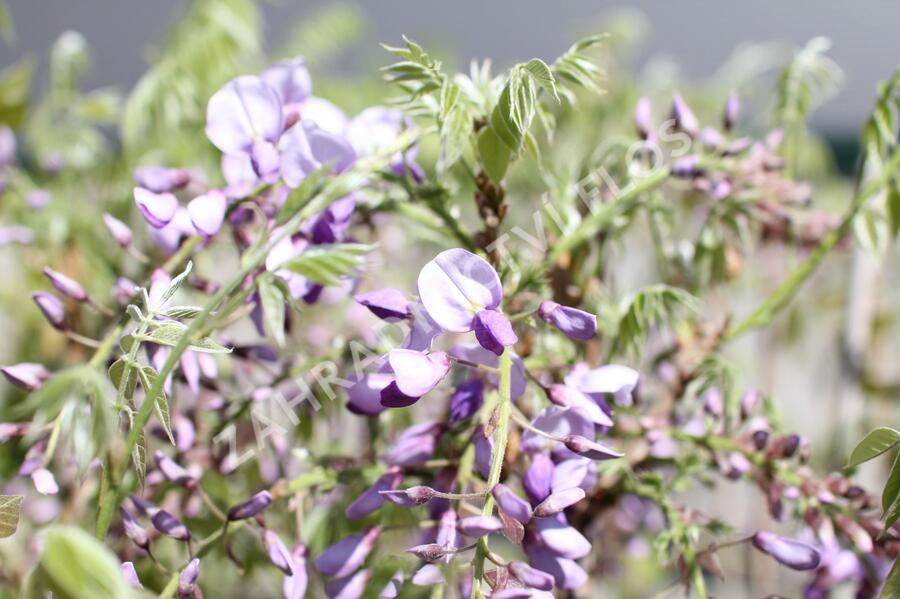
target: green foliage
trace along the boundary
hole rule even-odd
[[[258,291],[266,330],[273,335],[278,345],[283,346],[285,342],[284,328],[285,314],[285,299],[280,289],[273,280],[273,277],[263,277],[258,282]]]
[[[25,57],[0,71],[0,122],[11,127],[17,127],[24,121],[32,87],[32,83],[35,67],[35,61],[29,57]]]
[[[168,132],[181,130],[194,132],[198,140],[208,146],[202,133],[208,98],[224,83],[258,60],[262,44],[262,25],[254,0],[194,0],[178,19],[155,54],[151,66],[128,96],[119,127],[126,150],[134,156],[162,143],[164,148]],[[185,141],[188,136],[177,136],[178,140]]]
[[[298,256],[283,263],[279,267],[296,273],[316,283],[333,286],[339,284],[342,278],[348,276],[361,266],[360,258],[371,251],[372,247],[367,245],[346,243],[342,244],[320,245],[307,248]]]
[[[895,561],[884,583],[879,599],[900,599],[900,560],[895,560]]]
[[[44,537],[43,548],[37,573],[31,585],[42,591],[48,590],[61,599],[126,599],[134,596],[131,587],[125,582],[120,570],[118,560],[112,552],[101,543],[82,530],[72,526],[54,526],[47,531]]]
[[[564,81],[577,88],[583,88],[598,93],[602,90],[597,81],[602,73],[601,69],[589,56],[587,52],[603,43],[609,36],[603,35],[595,35],[580,40],[574,44],[552,64],[552,71],[556,79]],[[575,103],[576,99],[573,88],[563,85],[558,87],[558,91],[571,103]]]
[[[142,341],[147,341],[171,347],[176,347],[187,330],[186,325],[173,321],[166,321],[143,335],[134,335],[135,339]],[[209,337],[199,337],[201,338],[191,339],[188,348],[193,351],[204,353],[230,353],[231,350],[219,344]]]
[[[900,442],[900,432],[887,427],[879,427],[870,432],[856,447],[851,454],[848,462],[847,467],[853,467],[872,459],[891,449]]]
[[[806,122],[813,110],[836,93],[842,80],[842,72],[836,63],[824,54],[831,48],[831,41],[823,37],[816,37],[809,41],[784,68],[780,76],[776,100],[776,123],[788,129],[792,129]]]
[[[0,539],[8,537],[14,534],[18,526],[21,505],[24,497],[20,495],[0,495]]]
[[[637,292],[625,302],[617,328],[612,353],[619,351],[638,351],[652,328],[663,324],[676,322],[680,312],[685,311],[695,312],[699,307],[699,300],[685,290],[667,285],[653,285]]]

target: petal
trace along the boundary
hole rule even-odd
[[[293,561],[287,548],[275,532],[266,528],[263,534],[264,547],[271,562],[288,576],[293,575]]]
[[[531,422],[532,426],[552,435],[560,437],[565,437],[572,434],[588,437],[594,436],[594,424],[585,412],[577,408],[563,408],[552,406],[542,410]],[[525,430],[522,435],[520,446],[525,451],[538,451],[555,447],[559,443],[528,430]]]
[[[630,403],[630,394],[638,383],[639,373],[633,369],[619,365],[607,365],[578,374],[574,373],[566,378],[566,384],[573,386],[582,392],[588,394],[614,394],[617,404]]]
[[[310,75],[302,57],[293,59],[280,61],[267,68],[260,77],[263,81],[276,91],[283,105],[299,104],[311,96],[312,84]]]
[[[393,288],[383,288],[354,296],[354,300],[367,308],[375,315],[379,318],[386,320],[390,318],[399,319],[403,319],[408,318],[411,314],[411,307],[403,292]]]
[[[210,140],[218,149],[227,154],[248,153],[256,140],[277,141],[282,132],[283,126],[282,107],[277,93],[259,77],[251,76],[242,76],[232,80],[212,96],[208,104],[206,133]]]
[[[327,100],[313,96],[307,99],[303,104],[301,110],[301,120],[308,121],[314,123],[319,127],[333,134],[340,135],[344,133],[348,123],[347,118],[343,111],[332,103]]]
[[[792,569],[799,570],[807,570],[816,568],[822,559],[818,550],[808,544],[780,536],[764,531],[759,531],[752,538],[753,545],[762,552],[772,556],[778,562]]]
[[[402,408],[410,406],[416,403],[420,397],[409,396],[403,393],[399,388],[396,380],[392,380],[389,384],[380,391],[380,403],[382,407],[391,408]]]
[[[58,485],[52,473],[45,468],[39,468],[30,474],[36,490],[43,495],[56,495],[59,491]]]
[[[359,568],[365,560],[381,533],[381,529],[377,527],[372,527],[363,532],[348,536],[329,547],[315,559],[316,568],[322,573],[330,576],[341,577],[347,576]]]
[[[594,424],[611,427],[614,423],[608,414],[592,399],[576,389],[566,385],[556,384],[550,385],[548,395],[553,403],[565,408],[574,407],[579,409],[585,412]]]
[[[458,524],[458,528],[462,534],[472,537],[481,537],[501,530],[502,524],[500,520],[493,516],[471,516],[460,520]]]
[[[384,502],[386,498],[379,492],[389,490],[393,490],[397,488],[403,477],[402,472],[399,468],[394,467],[377,479],[375,483],[364,491],[357,499],[346,508],[345,513],[347,518],[353,520],[362,518],[377,510]]]
[[[292,575],[284,578],[282,587],[284,599],[301,599],[305,596],[308,584],[308,575],[306,567],[306,560],[307,550],[305,546],[301,544],[297,544],[293,549],[291,553],[292,567]]]
[[[281,170],[284,181],[290,187],[296,187],[310,174],[326,164],[330,164],[333,172],[342,172],[355,160],[356,155],[349,143],[341,137],[317,126],[312,122],[304,121],[288,130],[283,136],[279,144],[281,151]]]
[[[585,491],[578,487],[573,487],[554,492],[542,502],[534,508],[534,516],[542,518],[554,515],[562,511],[585,498]]]
[[[450,368],[450,361],[448,355],[444,352],[435,352],[428,354],[411,350],[397,349],[390,352],[388,356],[389,363],[394,372],[398,389],[404,394],[411,397],[421,397],[434,388],[446,375]]]
[[[418,292],[422,302],[431,317],[445,330],[455,332],[464,332],[472,330],[474,316],[479,311],[488,308],[496,308],[502,300],[502,288],[498,275],[491,265],[481,257],[462,249],[450,249],[441,253],[423,267],[418,278]]]
[[[523,524],[527,524],[532,518],[532,508],[526,501],[518,496],[510,489],[502,483],[497,483],[492,490],[492,494],[499,508],[508,515],[511,516]]]
[[[445,580],[443,574],[439,568],[433,564],[426,564],[415,573],[414,573],[411,579],[412,583],[419,586],[433,586],[444,583]]]
[[[352,119],[347,126],[346,133],[348,139],[360,155],[368,155],[390,146],[395,141],[402,130],[413,126],[413,122],[400,111],[379,106],[365,109]]]
[[[544,320],[571,338],[586,341],[591,339],[596,335],[597,327],[597,319],[595,315],[578,309],[562,305],[549,301],[544,301],[539,308],[539,316]]]
[[[377,415],[384,411],[384,407],[381,402],[382,390],[394,381],[394,377],[386,373],[365,374],[359,379],[355,381],[346,390],[348,397],[348,402],[347,406],[350,411],[360,415],[373,416]]]
[[[481,310],[476,314],[474,322],[474,329],[476,337],[481,346],[499,356],[503,353],[504,348],[515,344],[518,340],[510,322],[500,311],[492,310]]]
[[[556,586],[562,589],[576,589],[584,585],[588,578],[587,573],[573,560],[557,555],[543,547],[529,549],[528,554],[532,566],[553,576]]]
[[[178,200],[173,194],[169,193],[156,194],[140,187],[134,188],[134,199],[141,212],[150,225],[156,228],[162,228],[172,221],[178,207]]]
[[[591,550],[591,544],[580,532],[573,527],[568,525],[564,517],[560,514],[555,517],[535,519],[534,523],[536,535],[545,546],[561,556],[571,559],[579,559],[589,554]]]
[[[542,571],[536,569],[520,561],[513,561],[509,563],[510,573],[527,587],[545,591],[551,591],[554,585],[554,578],[550,575]]]
[[[250,152],[251,165],[254,171],[264,183],[273,183],[278,180],[280,169],[280,155],[278,150],[274,144],[268,141],[257,141],[253,143]]]
[[[369,570],[361,570],[354,575],[330,581],[325,585],[325,592],[329,599],[360,599],[364,594],[366,586],[371,578],[372,574]]]
[[[211,237],[217,234],[223,222],[227,206],[227,200],[224,194],[218,190],[211,190],[206,194],[196,197],[188,204],[187,208],[192,224],[199,234],[205,237]]]
[[[554,468],[551,483],[551,492],[557,492],[566,489],[576,487],[581,487],[588,475],[592,466],[592,461],[586,458],[577,458],[565,460],[557,464]]]
[[[483,382],[479,379],[470,379],[457,387],[450,399],[449,414],[449,423],[451,426],[456,423],[466,420],[474,415],[480,408],[483,402]]]
[[[551,492],[551,483],[553,475],[555,469],[552,461],[548,455],[544,453],[537,453],[532,457],[532,461],[523,478],[523,487],[533,506],[546,499]]]

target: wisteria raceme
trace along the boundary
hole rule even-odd
[[[51,53],[46,100],[0,109],[0,252],[11,273],[0,301],[28,306],[10,314],[0,402],[0,465],[9,476],[0,489],[0,537],[12,536],[0,578],[22,596],[125,598],[145,593],[191,599],[252,593],[296,599],[431,596],[514,598],[657,596],[677,587],[700,599],[744,590],[821,598],[845,594],[871,598],[900,587],[897,464],[880,499],[854,480],[857,465],[900,447],[900,432],[880,426],[844,461],[839,437],[858,424],[837,403],[798,423],[778,409],[786,398],[777,373],[794,367],[784,341],[842,339],[839,349],[823,343],[820,357],[843,361],[819,378],[841,395],[890,395],[889,369],[871,366],[870,356],[889,353],[890,303],[871,301],[862,258],[822,266],[855,270],[849,285],[814,278],[807,302],[800,287],[829,253],[851,247],[851,232],[869,249],[890,244],[899,228],[896,188],[900,158],[893,133],[900,77],[885,82],[862,136],[859,179],[851,201],[828,197],[852,186],[822,173],[831,166],[805,123],[819,90],[836,76],[821,39],[800,51],[778,78],[772,127],[755,113],[757,98],[738,95],[759,82],[740,73],[679,92],[664,78],[652,86],[622,70],[622,35],[597,51],[602,35],[581,40],[556,60],[535,59],[498,71],[485,61],[457,74],[408,38],[378,79],[346,81],[327,55],[346,40],[297,35],[310,56],[285,57],[254,73],[264,48],[250,0],[222,3],[194,2],[122,108],[119,127],[107,128],[120,104],[104,91],[81,93],[77,77],[88,62],[81,38],[66,33]],[[796,570],[793,578],[767,577],[763,585],[740,571],[747,564]],[[733,341],[766,326],[764,357]],[[830,329],[837,305],[847,321],[840,336]],[[0,72],[6,88],[30,68]],[[323,32],[354,23],[342,12]],[[817,205],[848,207],[841,217],[818,210]],[[736,517],[731,497],[755,509]],[[728,66],[771,63],[740,56]]]

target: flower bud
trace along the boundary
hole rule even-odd
[[[418,545],[406,550],[406,552],[412,554],[421,559],[427,562],[431,562],[436,561],[449,553],[446,548],[436,543],[428,544]]]
[[[383,288],[354,296],[355,301],[366,308],[379,318],[384,320],[393,319],[406,319],[410,317],[412,313],[410,304],[403,293],[397,289],[389,288]]]
[[[586,341],[592,339],[597,333],[597,321],[596,316],[585,311],[575,308],[561,305],[552,301],[543,301],[540,306],[538,312],[539,317],[559,330],[569,337],[577,340]]]
[[[641,97],[638,101],[635,107],[634,120],[636,129],[641,139],[646,140],[653,140],[652,106],[648,97]]]
[[[699,129],[699,124],[695,115],[679,93],[673,93],[673,102],[670,116],[675,122],[677,128],[693,137],[697,136]]]
[[[271,530],[266,529],[263,534],[263,541],[265,549],[270,560],[276,567],[289,576],[293,575],[292,560],[290,553],[276,533]]]
[[[32,295],[33,300],[41,311],[48,322],[55,328],[61,331],[65,331],[67,327],[65,320],[65,308],[62,301],[54,295],[46,292],[37,292]]]
[[[87,292],[84,289],[78,282],[63,274],[53,270],[46,266],[43,270],[44,274],[55,288],[63,295],[79,302],[85,302],[88,298]]]
[[[460,520],[457,526],[458,530],[464,535],[471,537],[478,537],[485,536],[498,531],[502,529],[502,524],[500,520],[493,516],[471,516]]]
[[[259,514],[271,505],[272,501],[272,496],[268,490],[264,490],[255,494],[248,500],[229,509],[227,515],[228,521],[233,521],[245,519],[253,517]]]
[[[186,599],[193,596],[194,587],[199,577],[199,558],[193,558],[180,574],[178,586],[178,595],[180,599]]]
[[[189,488],[196,486],[196,479],[183,468],[173,460],[157,449],[155,456],[158,468],[162,472],[166,479],[173,483]]]
[[[623,457],[624,454],[615,451],[601,444],[579,435],[568,435],[563,440],[566,448],[575,453],[594,460],[605,460]]]
[[[740,104],[738,95],[735,91],[731,91],[726,101],[723,112],[723,127],[726,132],[730,132],[733,129],[736,122],[739,111]]]
[[[364,562],[376,543],[381,533],[381,527],[370,527],[363,531],[346,537],[326,549],[316,558],[315,563],[317,569],[324,574],[338,578],[346,577],[357,570]]]
[[[179,206],[177,198],[170,193],[156,193],[137,186],[134,190],[134,199],[136,204],[144,217],[151,226],[157,229],[161,229],[170,223],[173,219]]]
[[[758,550],[771,556],[780,563],[794,570],[808,570],[816,568],[820,562],[820,552],[809,545],[795,540],[786,538],[764,531],[759,531],[752,538],[752,543]]]
[[[51,375],[50,371],[41,364],[24,362],[8,366],[0,367],[0,370],[10,383],[18,387],[27,391],[34,391],[40,388],[45,380],[47,380]]]
[[[526,524],[532,519],[532,509],[528,502],[518,496],[510,489],[502,483],[497,483],[492,490],[492,494],[497,504],[501,510],[521,523]]]
[[[384,497],[392,502],[405,507],[410,507],[414,505],[421,505],[427,503],[436,495],[437,491],[430,487],[422,485],[418,485],[407,489],[379,491]]]
[[[585,491],[579,487],[564,489],[553,493],[542,502],[534,508],[534,516],[540,518],[551,516],[556,514],[562,511],[581,500],[585,497]]]
[[[190,532],[185,525],[164,509],[159,509],[151,516],[151,521],[156,529],[163,534],[172,538],[182,541],[186,541],[191,538]]]
[[[133,235],[131,229],[123,222],[108,213],[104,213],[103,218],[105,224],[115,240],[121,247],[126,247],[130,246],[133,240]]]
[[[121,564],[121,573],[126,582],[135,588],[142,589],[143,587],[137,575],[137,574],[132,561],[126,561]]]
[[[544,591],[551,591],[554,585],[554,579],[551,575],[536,569],[520,561],[511,561],[508,566],[510,573],[523,584],[528,587]]]
[[[149,549],[150,541],[149,536],[147,532],[125,508],[120,506],[120,513],[122,520],[125,533],[137,546],[145,550]]]

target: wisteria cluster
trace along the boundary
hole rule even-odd
[[[52,328],[59,357],[4,365],[1,372],[16,389],[0,408],[1,463],[9,476],[0,499],[0,537],[28,526],[21,559],[0,565],[0,582],[22,596],[79,598],[264,596],[303,597],[586,597],[686,591],[697,598],[730,594],[725,578],[740,575],[728,552],[743,548],[759,563],[801,572],[790,584],[811,599],[848,587],[861,599],[900,588],[891,567],[900,550],[896,511],[843,472],[819,473],[813,443],[781,424],[777,397],[748,385],[724,348],[748,330],[769,326],[831,249],[846,246],[853,223],[896,177],[900,154],[875,124],[863,131],[865,159],[878,164],[882,174],[867,173],[844,216],[811,209],[816,187],[796,175],[797,122],[755,136],[741,129],[738,93],[727,95],[718,126],[704,126],[679,92],[664,119],[649,96],[627,101],[635,130],[616,130],[617,141],[579,154],[557,140],[597,135],[577,120],[606,101],[599,91],[598,37],[580,41],[550,65],[536,58],[494,77],[488,64],[474,64],[469,74],[450,74],[416,42],[386,49],[400,59],[383,71],[399,97],[351,116],[314,92],[312,78],[303,57],[276,62],[257,75],[238,74],[203,96],[206,117],[193,124],[211,161],[124,155],[130,179],[110,184],[118,201],[102,205],[89,234],[110,258],[84,269],[78,259],[41,254],[32,305]],[[0,190],[4,201],[38,214],[60,201],[48,188],[94,176],[61,151],[36,162],[11,128],[0,125]],[[745,319],[712,297],[751,268],[763,244],[801,253],[800,265]],[[622,264],[616,243],[635,231],[640,215],[659,277],[654,284],[622,294],[615,282]],[[751,489],[769,515],[748,530],[692,503],[700,493],[728,493],[731,480]],[[46,230],[3,222],[0,244],[26,253],[48,241]],[[897,76],[883,91],[872,123],[895,117],[880,106],[900,95]],[[897,445],[900,433],[870,450],[853,465]],[[629,580],[641,562],[652,564],[640,585]]]

